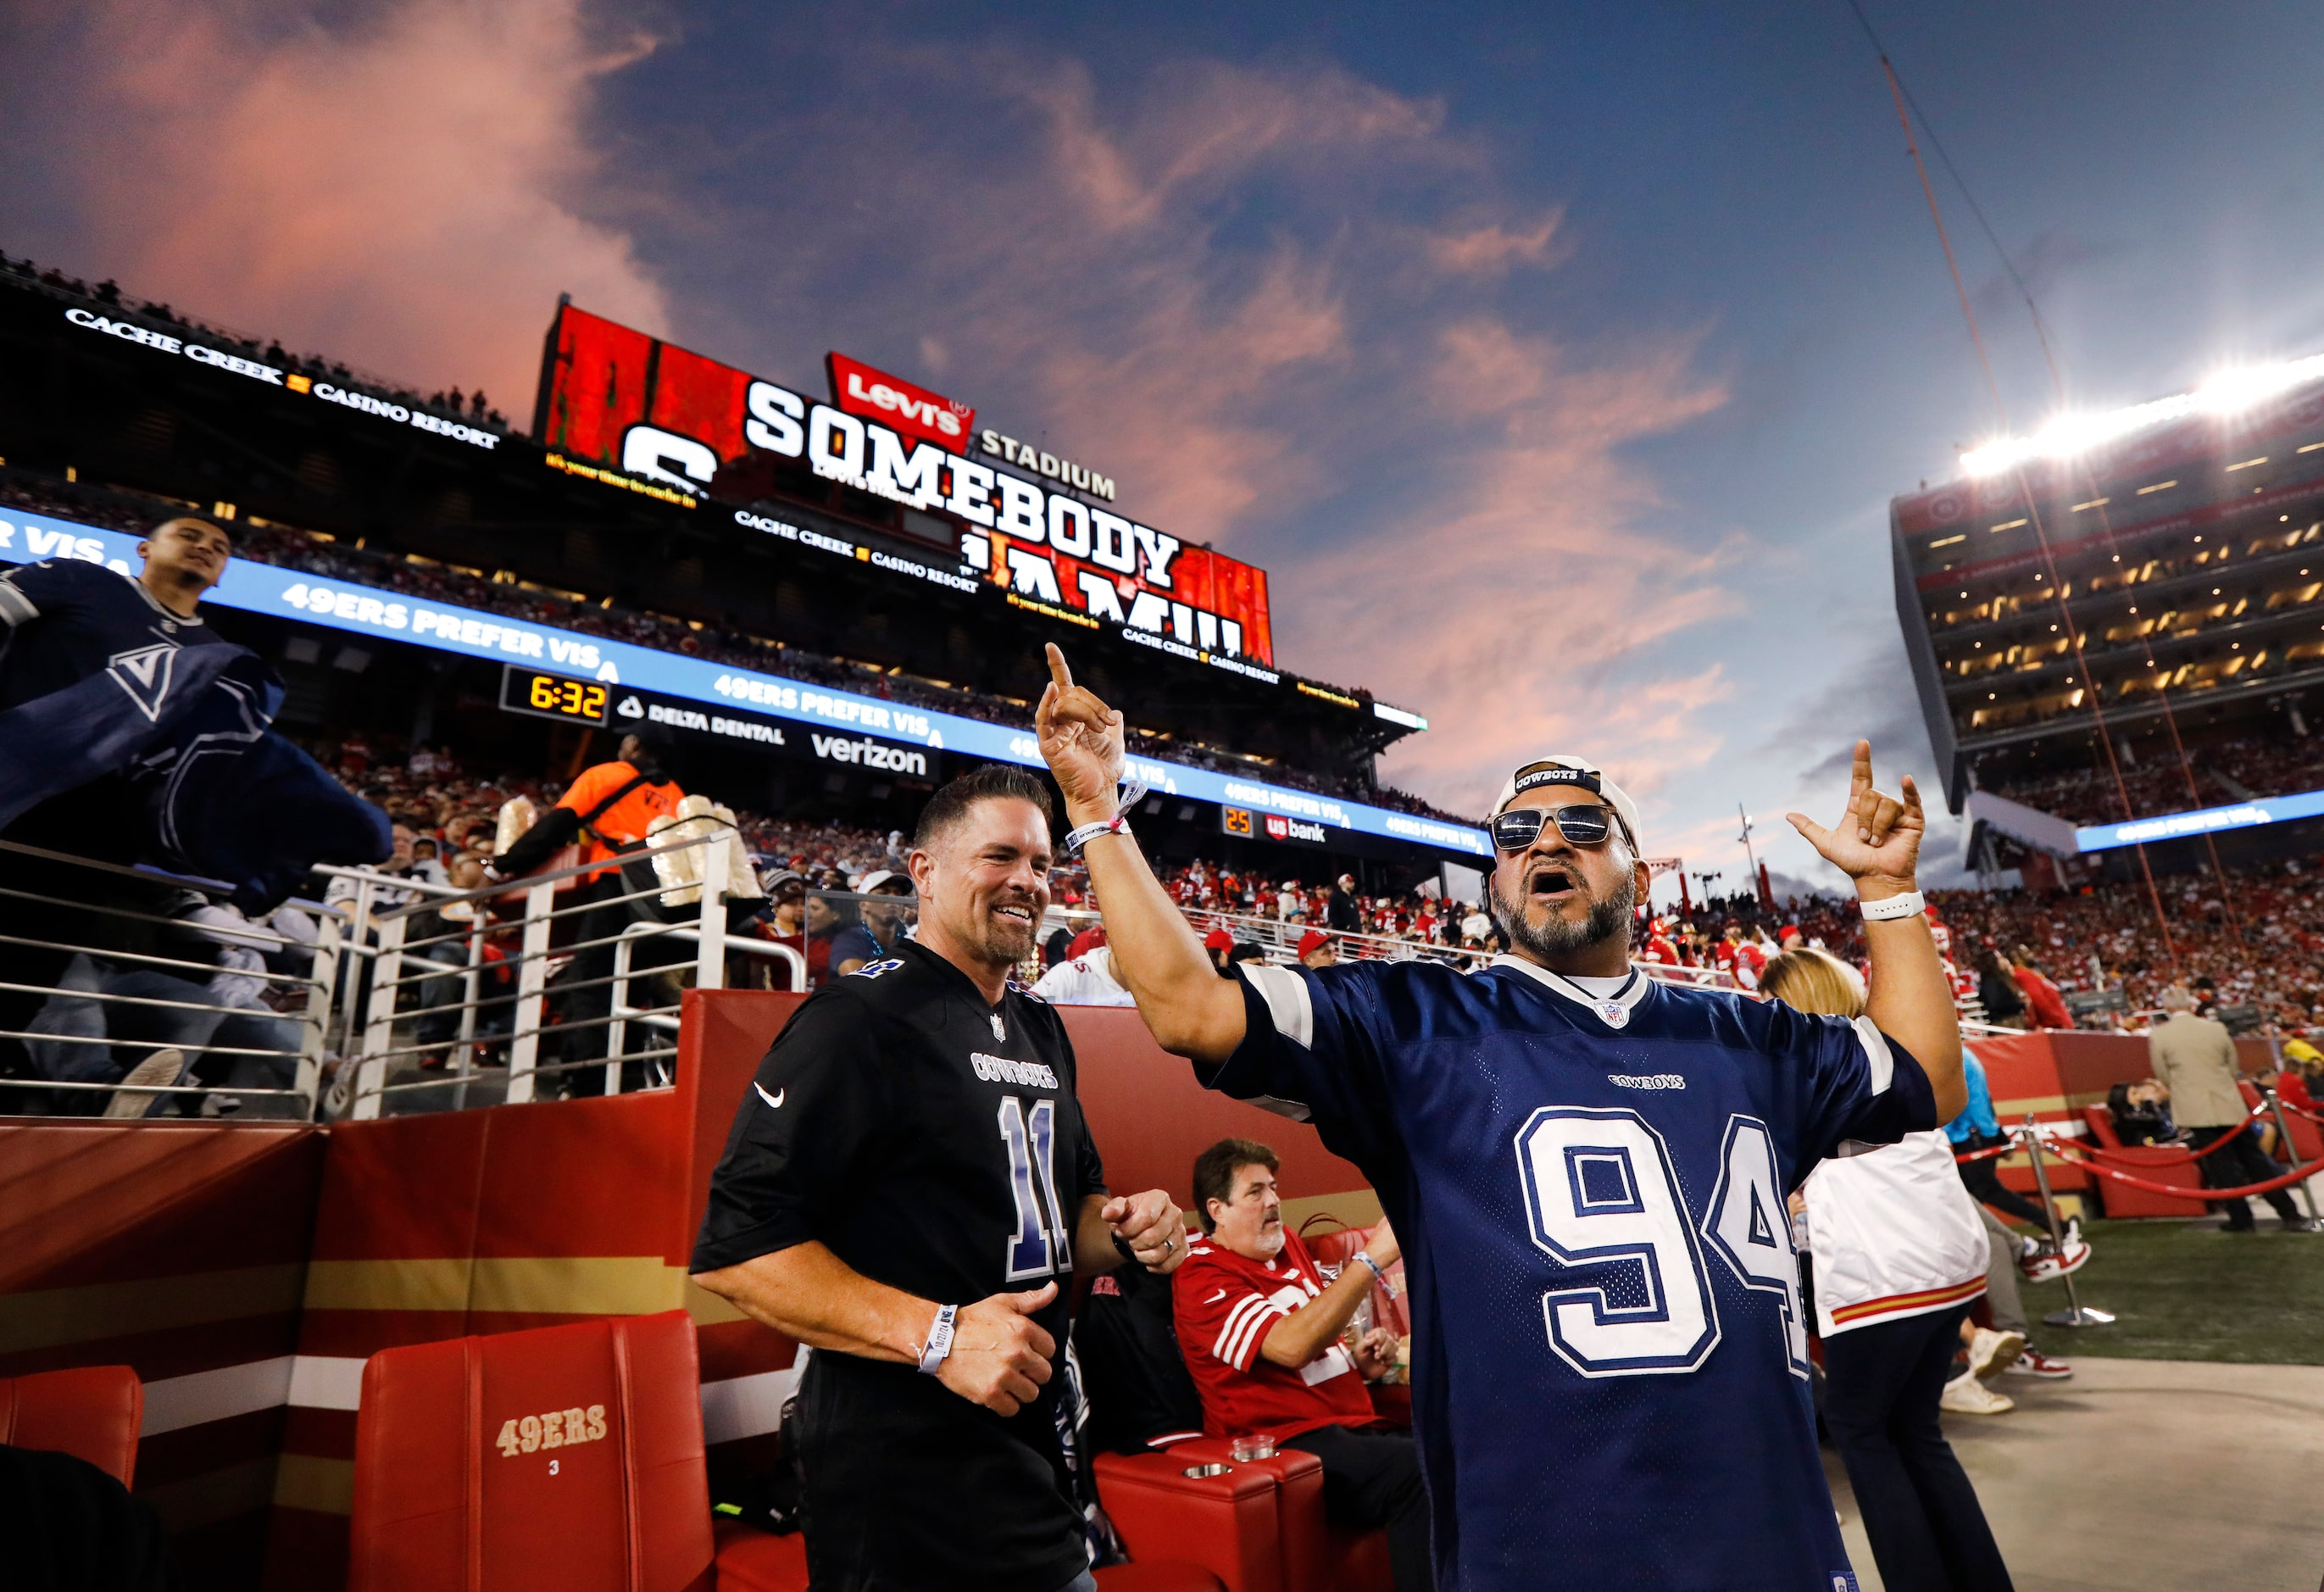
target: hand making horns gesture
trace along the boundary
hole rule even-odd
[[[1886,893],[1914,890],[1919,847],[1926,826],[1916,785],[1910,776],[1903,776],[1901,801],[1874,789],[1869,743],[1861,739],[1855,745],[1849,804],[1838,824],[1828,829],[1798,812],[1787,813],[1788,820],[1826,859],[1860,884]]]
[[[1069,815],[1078,823],[1111,818],[1115,810],[1117,787],[1126,762],[1123,714],[1110,708],[1091,690],[1075,685],[1063,653],[1054,643],[1045,647],[1053,681],[1045,689],[1036,711],[1036,727],[1039,749],[1065,796]]]

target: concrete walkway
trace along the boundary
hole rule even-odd
[[[1993,1384],[2017,1401],[2016,1411],[1997,1417],[1945,1416],[1946,1433],[1974,1483],[2020,1592],[2317,1592],[2324,1581],[2324,1496],[2314,1479],[2324,1467],[2324,1367],[2092,1358],[2074,1354],[2063,1333],[2049,1332],[2044,1347],[2072,1357],[2077,1376],[2057,1384],[2002,1375]],[[1843,1468],[1828,1449],[1825,1461],[1851,1557],[1865,1591],[1882,1587]]]

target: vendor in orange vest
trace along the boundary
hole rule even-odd
[[[576,840],[583,846],[582,863],[614,863],[620,852],[643,842],[655,819],[675,814],[686,793],[662,765],[669,745],[667,731],[652,727],[623,736],[613,760],[584,769],[551,810],[491,864],[493,874],[504,879],[535,871]],[[613,939],[635,916],[620,868],[612,865],[583,875],[576,905],[599,902],[578,917],[576,941],[583,943],[560,982],[575,986],[563,1002],[562,1022],[574,1026],[564,1029],[560,1049],[567,1063],[600,1060],[606,1051],[605,1019],[611,1013]],[[604,1077],[598,1068],[576,1067],[556,1075],[543,1094],[594,1095],[603,1093]],[[642,967],[659,958],[642,944],[632,957],[633,966]]]
[[[611,861],[620,849],[643,841],[653,820],[664,815],[674,815],[685,793],[661,764],[669,745],[663,734],[652,730],[626,734],[617,747],[615,760],[585,768],[547,815],[491,865],[495,876],[509,878],[536,871],[562,848],[580,841],[585,863]],[[583,877],[595,884],[611,877],[611,869]]]

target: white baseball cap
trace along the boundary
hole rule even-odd
[[[1633,847],[1638,845],[1639,818],[1636,802],[1593,764],[1578,756],[1553,754],[1522,764],[1505,783],[1489,817],[1499,817],[1522,792],[1545,785],[1571,785],[1600,794],[1620,818]]]

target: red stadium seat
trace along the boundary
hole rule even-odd
[[[2324,1157],[2324,1130],[2312,1119],[2298,1115],[2286,1107],[2284,1120],[2290,1130],[2293,1162],[2302,1164]]]
[[[800,1534],[778,1536],[736,1523],[721,1523],[716,1530],[718,1592],[806,1592],[808,1583],[805,1541]],[[1096,1577],[1102,1592],[1221,1592],[1219,1578],[1198,1566],[1184,1562],[1138,1562],[1097,1570]]]
[[[143,1384],[134,1370],[124,1365],[64,1369],[0,1380],[0,1443],[26,1449],[64,1452],[103,1469],[127,1487],[133,1483],[143,1409]]]
[[[1174,1445],[1163,1455],[1100,1456],[1098,1469],[1102,1500],[1134,1555],[1148,1533],[1180,1532],[1175,1552],[1198,1558],[1236,1592],[1390,1592],[1392,1578],[1384,1531],[1349,1531],[1330,1524],[1325,1514],[1321,1461],[1301,1450],[1288,1448],[1266,1459],[1234,1461],[1228,1439],[1202,1438]],[[1134,1467],[1139,1476],[1173,1477],[1193,1466],[1229,1465],[1228,1475],[1205,1479],[1206,1484],[1234,1481],[1238,1514],[1231,1554],[1222,1536],[1198,1542],[1186,1534],[1189,1520],[1184,1509],[1151,1519],[1133,1509],[1126,1523],[1123,1510],[1133,1495],[1116,1480]],[[1261,1505],[1271,1518],[1260,1523]],[[1149,1551],[1160,1552],[1165,1536]]]
[[[560,1592],[675,1592],[715,1584],[694,1325],[682,1311],[394,1347],[371,1356],[364,1369],[357,1425],[349,1585],[352,1592],[464,1592],[471,1587],[554,1587]]]
[[[1097,1455],[1094,1464],[1101,1501],[1134,1561],[1190,1561],[1222,1582],[1228,1592],[1287,1592],[1282,1483],[1265,1463],[1234,1465],[1216,1476],[1187,1476],[1186,1470],[1227,1459],[1224,1444],[1214,1443],[1196,1453],[1196,1445],[1182,1445],[1162,1453]],[[1317,1469],[1314,1481],[1320,1502],[1320,1464],[1303,1455]]]
[[[799,1534],[778,1535],[732,1521],[720,1521],[716,1526],[715,1541],[718,1592],[805,1592],[808,1580],[804,1537]]]
[[[553,1587],[559,1592],[804,1592],[807,1580],[805,1541],[724,1521],[715,1529],[708,1502],[695,1327],[683,1310],[444,1341],[381,1351],[366,1363],[358,1412],[349,1592],[465,1592],[469,1587]],[[1171,1562],[1189,1529],[1233,1537],[1233,1478],[1183,1478],[1184,1461],[1147,1487],[1128,1486],[1132,1510],[1148,1500],[1195,1512],[1152,1538],[1154,1560],[1099,1572],[1107,1592],[1219,1592],[1219,1578],[1193,1563]],[[1252,1474],[1240,1480],[1241,1493],[1265,1495],[1265,1551],[1274,1555],[1273,1481]],[[1252,1584],[1257,1592],[1275,1592],[1278,1577]]]
[[[2181,1147],[2125,1147],[2116,1134],[2110,1111],[2105,1106],[2092,1105],[2081,1108],[2096,1144],[2113,1152],[2107,1163],[2150,1180],[2193,1189],[2200,1187],[2200,1171],[2184,1160],[2186,1151]],[[2209,1208],[2199,1201],[2163,1195],[2102,1177],[2104,1212],[2112,1218],[2203,1216]]]

